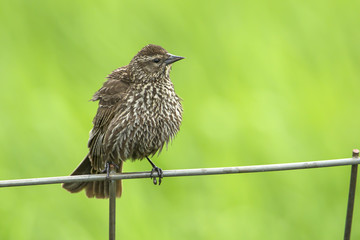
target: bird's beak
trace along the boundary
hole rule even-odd
[[[169,57],[165,60],[166,65],[172,64],[173,63],[182,59],[184,59],[184,57],[172,55],[173,54],[168,54]]]

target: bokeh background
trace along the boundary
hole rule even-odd
[[[77,1],[13,0],[0,0],[0,179],[10,179],[69,175],[86,154],[88,134],[98,104],[88,101],[113,69],[127,64],[142,47],[149,43],[161,45],[171,53],[187,57],[182,62],[175,63],[171,74],[177,93],[183,98],[184,114],[182,129],[169,149],[153,159],[162,169],[175,169],[266,164],[331,159],[350,157],[352,149],[360,146],[359,136],[360,26],[360,2],[339,0],[295,1],[291,0],[155,1],[81,0]],[[117,201],[117,239],[341,239],[343,235],[350,167],[264,173],[198,177],[166,178],[161,186],[154,186],[150,179],[125,180],[123,197]],[[0,189],[0,239],[78,239],[108,239],[108,201],[86,198],[84,194],[70,194],[57,185],[47,185]],[[124,164],[124,171],[149,171],[150,167],[146,161]],[[358,226],[360,219],[358,200],[355,207],[354,223]],[[360,229],[353,226],[352,239],[360,239]]]

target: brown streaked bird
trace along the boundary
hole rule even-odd
[[[158,173],[160,186],[162,175],[162,170],[152,163],[148,156],[153,156],[156,152],[160,153],[164,145],[171,141],[179,130],[182,119],[182,111],[181,98],[175,93],[173,84],[169,76],[172,64],[177,61],[183,59],[183,57],[172,55],[160,46],[149,44],[139,51],[127,66],[121,67],[113,71],[107,78],[108,79],[94,95],[91,101],[99,101],[99,106],[93,124],[88,143],[89,152],[84,159],[71,175],[98,174],[108,172],[110,164],[114,165],[117,172],[122,173],[123,162],[129,159],[136,160],[148,159],[152,166],[152,178],[155,185],[157,181],[153,174]],[[108,198],[109,192],[108,181],[97,181],[95,182],[82,182],[64,183],[62,187],[70,192],[75,193],[85,189],[87,197]],[[121,179],[117,183],[116,196],[120,197],[122,192]]]

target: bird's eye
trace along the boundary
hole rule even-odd
[[[160,59],[159,58],[155,58],[153,61],[153,62],[158,63],[160,62]]]

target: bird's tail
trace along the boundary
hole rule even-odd
[[[64,183],[62,186],[63,188],[72,193],[77,193],[85,188],[86,194],[90,198],[94,197],[99,198],[109,198],[109,181],[96,181],[94,182],[76,182]],[[82,175],[91,174],[92,170],[91,162],[88,154],[84,159],[74,171],[70,176],[78,175]],[[121,180],[118,180],[116,187],[116,196],[120,198],[122,191],[122,187]],[[124,163],[120,160],[119,168],[115,168],[117,173],[122,173],[122,165]]]

